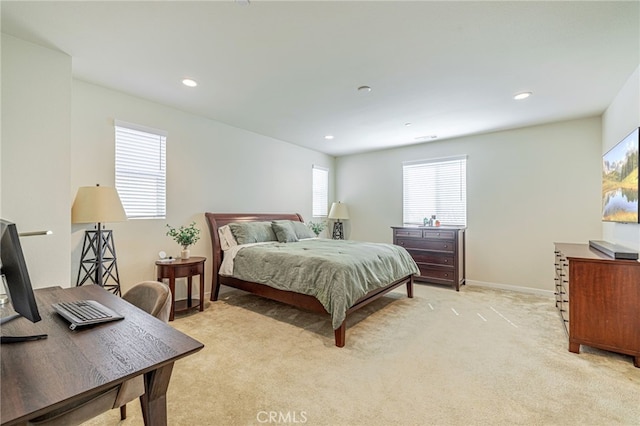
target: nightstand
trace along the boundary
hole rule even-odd
[[[157,271],[157,280],[161,282],[165,279],[168,279],[173,301],[171,309],[169,321],[174,321],[174,314],[198,308],[201,313],[204,308],[204,266],[206,259],[205,257],[198,257],[194,256],[187,259],[177,259],[172,262],[160,261],[156,261]],[[175,278],[187,278],[188,292],[187,300],[175,301]],[[192,299],[192,277],[196,275],[200,275],[199,295],[199,299]]]

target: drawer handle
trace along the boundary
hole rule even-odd
[[[444,248],[448,248],[448,245],[446,244],[445,243]]]

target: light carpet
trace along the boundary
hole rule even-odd
[[[282,424],[339,425],[640,425],[640,369],[633,367],[631,357],[582,346],[581,355],[569,353],[567,339],[552,298],[467,285],[458,292],[446,287],[416,284],[413,300],[407,298],[403,287],[349,316],[344,349],[335,347],[329,318],[230,289],[221,294],[221,301],[206,304],[205,311],[177,318],[171,325],[205,344],[205,349],[176,363],[168,392],[168,417],[170,425],[249,425]],[[128,403],[128,418],[120,423],[118,410],[112,410],[85,425],[143,425],[139,402]]]

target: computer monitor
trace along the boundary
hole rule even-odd
[[[26,264],[22,250],[17,229],[15,224],[4,219],[0,219],[0,232],[1,236],[0,255],[0,272],[2,276],[3,283],[10,299],[14,310],[20,315],[35,323],[41,320],[34,295]],[[7,318],[14,319],[17,315]],[[7,322],[4,318],[2,323]]]

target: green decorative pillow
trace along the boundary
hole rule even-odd
[[[314,238],[316,237],[315,233],[308,228],[304,223],[296,221],[291,221],[292,226],[295,232],[298,239]]]
[[[271,225],[273,230],[274,231],[279,242],[287,243],[290,242],[297,242],[298,240],[297,236],[293,228],[291,221],[273,221]]]
[[[274,241],[278,240],[271,226],[271,222],[241,222],[237,223],[230,223],[229,227],[238,244],[244,244],[261,242]]]

